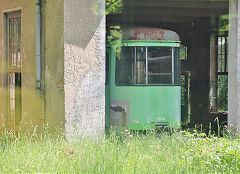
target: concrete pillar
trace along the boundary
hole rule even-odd
[[[229,41],[228,46],[229,44],[228,50],[229,48],[228,54],[229,52],[228,59],[229,57],[228,64],[228,116],[228,124],[236,126],[240,129],[240,17],[239,19],[240,11],[240,0],[230,0],[229,3],[229,21],[230,25],[229,32]]]
[[[192,123],[208,123],[209,119],[209,68],[210,46],[210,32],[208,31],[201,31],[201,30],[197,32],[193,32],[191,36],[191,43],[188,48],[190,52],[189,53],[189,57],[191,65],[191,77],[190,82],[191,102],[191,117],[190,119]],[[206,20],[201,22],[206,26],[209,26],[209,20]]]
[[[210,34],[210,71],[210,87],[209,95],[210,105],[210,111],[213,112],[217,112],[217,64],[216,57],[217,59],[216,52],[216,32],[214,32]],[[215,17],[211,17],[211,26],[213,29],[216,28],[216,19]]]
[[[105,0],[64,0],[64,79],[65,101],[65,108],[66,130],[69,136],[76,135],[85,135],[92,136],[104,134],[105,124]]]

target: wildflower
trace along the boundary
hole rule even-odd
[[[172,149],[168,148],[167,152],[168,151],[170,153],[172,153]]]
[[[128,132],[127,128],[126,130],[125,128],[125,132]]]
[[[67,155],[71,155],[75,152],[74,151],[72,148],[68,147],[65,148],[65,152]]]
[[[227,125],[224,125],[224,128],[227,128]]]
[[[218,145],[220,146],[218,147],[223,148],[224,147],[222,143]]]
[[[218,163],[218,165],[222,167],[222,163],[220,161],[216,162]]]
[[[201,149],[200,152],[201,155],[204,155],[205,154],[205,150],[203,149]]]
[[[123,134],[123,132],[120,133]]]
[[[212,139],[213,141],[217,141],[219,139],[217,137],[213,137]]]

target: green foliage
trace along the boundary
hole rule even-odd
[[[218,30],[219,34],[220,35],[224,35],[228,30],[229,32],[229,15],[223,15],[219,17],[218,23],[219,31]]]
[[[180,59],[182,60],[186,60],[187,58],[187,47],[183,45],[181,45],[180,50]]]
[[[155,133],[157,132],[148,132],[145,134],[135,132],[135,133],[126,130],[119,135],[115,131],[110,131],[110,134],[104,138],[96,140],[85,138],[72,141],[67,141],[62,134],[53,136],[48,133],[43,133],[39,135],[34,134],[19,134],[17,135],[12,132],[5,132],[0,138],[0,172],[3,173],[112,173],[204,173],[240,173],[240,140],[238,136],[230,139],[228,138],[206,137],[206,134],[195,131],[191,132],[174,130],[171,134],[168,132]]]
[[[123,3],[122,0],[106,0],[106,15],[111,14],[117,14],[122,12]]]
[[[218,109],[220,112],[224,112],[228,110],[228,76],[226,75],[222,75],[218,76]]]
[[[109,26],[107,30],[107,43],[109,44],[113,44],[119,47],[121,43],[122,38],[122,34],[121,27],[119,26]],[[122,13],[123,4],[123,0],[106,0],[106,15],[113,14],[118,14]]]
[[[108,31],[107,38],[107,43],[110,44],[114,45],[115,49],[116,57],[120,59],[121,57],[121,53],[122,41],[121,43],[122,39],[122,31],[120,26],[110,26]]]
[[[107,42],[111,44],[119,45],[121,44],[122,36],[122,31],[120,26],[110,26],[108,32],[107,38]]]

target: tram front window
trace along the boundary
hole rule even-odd
[[[121,56],[118,56],[116,62],[116,85],[130,86],[135,85],[178,85],[179,83],[180,66],[179,53],[179,49],[170,47],[123,47]]]
[[[148,50],[148,84],[172,84],[173,80],[174,82],[174,78],[173,74],[174,70],[172,66],[173,65],[172,52],[172,48],[170,47],[149,47]]]
[[[132,74],[134,70],[134,66],[135,52],[135,48],[133,47],[123,47],[122,50],[122,54],[118,56],[117,55],[116,62],[116,84],[119,85],[127,85],[125,86],[133,85],[133,79],[134,75]]]

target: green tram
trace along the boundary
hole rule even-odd
[[[157,127],[169,127],[180,128],[181,116],[181,94],[180,79],[181,75],[179,53],[180,55],[180,39],[178,34],[173,31],[155,28],[133,28],[123,30],[121,44],[112,44],[107,46],[106,59],[106,128],[114,127],[133,130],[151,130]]]

